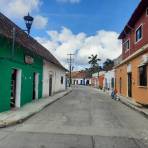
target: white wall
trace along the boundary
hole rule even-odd
[[[52,75],[52,94],[56,93],[57,92],[62,91],[66,89],[66,73],[64,69],[60,68],[53,64],[46,61],[44,61],[43,70],[43,97],[48,97],[49,95],[49,76]],[[61,84],[61,78],[63,75],[63,84]]]
[[[114,86],[115,84],[115,70],[114,69],[105,73],[105,76],[103,84],[104,84],[104,88],[109,88],[107,89],[112,90],[112,78],[114,78]]]
[[[74,85],[81,85],[81,80],[82,80],[84,84],[84,79],[82,78],[72,78],[72,84]],[[88,79],[89,80],[89,84],[91,84],[91,79],[87,78],[85,78],[85,85]],[[75,80],[75,84],[74,83]],[[77,83],[78,80],[78,84]],[[82,83],[82,85],[83,85],[83,84]]]

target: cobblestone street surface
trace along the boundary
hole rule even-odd
[[[6,128],[0,129],[0,148],[148,148],[148,120],[143,116],[139,113],[131,109],[117,101],[112,100],[110,97],[100,92],[96,89],[90,88],[91,87],[76,86],[71,93],[46,108],[23,123],[18,125]]]

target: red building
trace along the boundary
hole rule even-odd
[[[116,67],[116,73],[115,71],[116,79],[116,87],[119,93],[123,96],[129,97],[133,99],[135,101],[139,103],[148,105],[148,0],[141,0],[140,4],[138,6],[133,13],[131,17],[124,28],[119,37],[122,41],[122,62],[117,66]]]
[[[142,47],[148,43],[148,0],[141,0],[140,4],[138,6],[132,15],[130,19],[122,32],[119,37],[119,39],[122,39],[123,49],[122,56],[123,60],[127,58],[133,54]],[[135,36],[137,33],[137,37]],[[141,39],[138,39],[139,38]]]

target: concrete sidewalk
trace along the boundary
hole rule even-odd
[[[1,127],[6,127],[12,125],[23,122],[23,121],[37,113],[49,105],[55,102],[64,96],[70,93],[73,90],[70,88],[66,90],[66,91],[58,93],[51,97],[40,99],[36,101],[34,101],[25,105],[19,109],[11,111],[7,111],[7,112],[0,113],[0,127],[3,128]]]

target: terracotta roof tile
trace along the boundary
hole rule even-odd
[[[71,76],[73,77],[71,78],[87,78],[87,75],[85,71],[76,71],[72,72]]]

